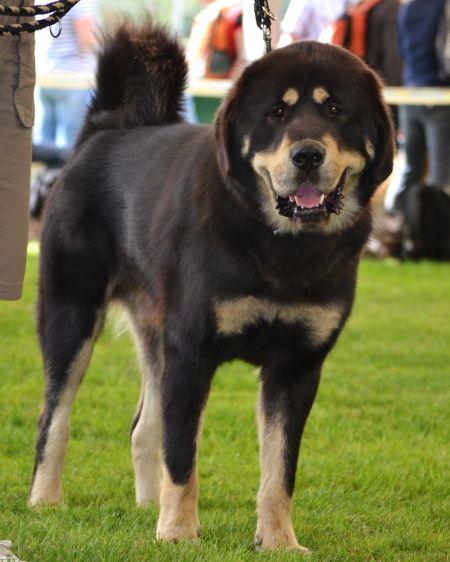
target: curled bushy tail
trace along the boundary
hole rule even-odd
[[[187,66],[184,51],[180,43],[162,27],[154,25],[147,16],[145,22],[139,26],[128,21],[119,25],[113,32],[105,34],[101,41],[97,67],[97,84],[87,116],[85,127],[79,139],[79,144],[95,129],[125,129],[140,126],[173,123],[181,120],[180,113],[182,106],[187,74]]]

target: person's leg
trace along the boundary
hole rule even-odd
[[[89,101],[90,95],[88,90],[82,90],[62,89],[58,91],[57,114],[57,130],[58,128],[57,142],[58,146],[68,148],[72,147],[82,126]]]
[[[425,131],[428,154],[428,162],[429,166],[428,170],[427,183],[431,185],[441,185],[450,186],[450,160],[449,156],[450,136],[450,106],[435,106],[424,108],[425,120]]]
[[[423,121],[423,106],[404,105],[399,107],[399,114],[400,128],[404,137],[404,141],[402,149],[404,154],[404,166],[401,175],[400,183],[398,192],[395,197],[394,206],[395,210],[405,212],[406,195],[409,188],[413,185],[422,181],[427,159],[427,151]]]
[[[36,144],[51,144],[56,145],[56,126],[57,128],[56,115],[54,93],[54,89],[46,88],[40,88],[38,94],[38,98],[40,109],[39,116],[36,123],[34,134],[34,140]]]

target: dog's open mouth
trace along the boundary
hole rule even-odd
[[[341,192],[341,186],[344,182],[342,177],[341,180],[334,191],[326,195],[319,192],[313,184],[309,182],[305,182],[295,193],[286,198],[276,195],[277,209],[280,215],[290,218],[313,219],[332,213],[339,215],[344,206],[341,201],[344,197]]]

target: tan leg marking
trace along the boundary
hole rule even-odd
[[[137,424],[132,433],[131,442],[132,455],[135,478],[136,501],[138,505],[146,505],[150,502],[159,500],[161,489],[160,485],[161,457],[161,415],[160,398],[152,392],[151,384],[143,380],[143,386],[141,398],[142,404],[141,413]]]
[[[60,404],[54,414],[51,425],[48,432],[48,439],[45,448],[45,454],[43,462],[39,464],[37,468],[30,497],[30,506],[37,506],[46,504],[51,505],[62,503],[64,499],[62,483],[62,475],[70,430],[69,420],[71,408],[71,401],[66,397],[61,397],[61,402],[65,402],[65,405]]]
[[[70,434],[70,416],[73,404],[76,398],[78,389],[90,358],[95,337],[84,344],[73,363],[68,379],[68,384],[61,394],[53,415],[46,442],[43,461],[38,466],[34,477],[30,500],[30,505],[35,506],[42,504],[57,504],[64,501],[62,482],[62,476],[67,446]]]
[[[177,542],[184,537],[193,541],[198,541],[199,524],[197,502],[198,504],[198,477],[195,468],[189,482],[185,485],[178,485],[174,484],[167,469],[164,469],[160,501],[160,513],[157,528],[157,539],[164,542]]]
[[[258,421],[260,448],[261,482],[257,500],[258,521],[255,540],[256,548],[260,550],[290,549],[308,553],[307,549],[299,545],[295,536],[291,519],[292,501],[285,491],[284,482],[285,469],[284,464],[285,440],[281,420],[269,425],[265,417],[260,396],[258,408]]]
[[[147,349],[145,337],[145,329],[139,324],[140,316],[136,317],[129,311],[128,316],[137,346],[142,376],[142,386],[139,404],[140,410],[139,420],[132,433],[131,440],[131,448],[135,478],[136,501],[138,505],[146,505],[150,502],[155,502],[159,501],[161,486],[161,456],[162,430],[160,384],[164,367],[164,361],[162,351],[157,345],[157,338],[151,349]],[[148,353],[154,354],[150,360]]]

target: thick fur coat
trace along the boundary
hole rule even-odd
[[[98,65],[98,87],[77,145],[48,201],[42,240],[38,330],[46,374],[45,400],[40,422],[31,504],[62,502],[62,470],[69,433],[70,412],[111,301],[121,302],[128,314],[142,364],[142,392],[130,435],[138,504],[160,501],[157,536],[162,541],[197,540],[199,527],[197,511],[198,483],[196,460],[202,415],[214,373],[219,364],[238,357],[260,367],[260,392],[258,406],[261,475],[256,540],[257,549],[285,548],[306,550],[298,544],[291,521],[292,500],[301,436],[317,391],[322,365],[350,314],[354,298],[358,263],[371,229],[371,199],[378,185],[391,174],[394,147],[392,126],[377,77],[362,61],[343,49],[314,42],[302,42],[272,52],[247,67],[224,100],[212,126],[183,123],[180,117],[186,74],[183,50],[173,38],[148,22],[138,29],[127,24],[105,39]]]

